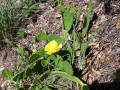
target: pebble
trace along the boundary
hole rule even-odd
[[[0,75],[1,73],[4,68],[2,65],[0,68]]]

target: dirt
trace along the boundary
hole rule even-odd
[[[119,90],[120,88],[120,79],[115,79],[115,80],[111,78],[111,75],[116,72],[119,71],[120,67],[120,1],[118,0],[93,0],[94,6],[93,10],[91,14],[91,21],[88,34],[86,37],[87,39],[93,31],[100,27],[105,26],[105,27],[98,32],[95,38],[91,44],[90,43],[89,48],[91,51],[87,57],[87,64],[86,62],[87,67],[83,71],[82,77],[81,79],[91,87],[91,90]],[[32,12],[34,13],[32,14],[31,14],[29,19],[25,21],[22,25],[24,26],[26,34],[26,37],[22,38],[18,35],[15,34],[13,39],[12,40],[16,45],[21,46],[25,48],[32,49],[30,48],[35,49],[34,48],[38,50],[45,45],[38,41],[35,45],[32,41],[32,37],[35,37],[38,33],[46,31],[47,34],[51,34],[53,33],[62,36],[62,28],[61,19],[56,17],[59,13],[59,8],[53,4],[54,0],[46,0],[48,1],[43,3],[39,2],[40,9]],[[2,69],[7,68],[11,70],[13,70],[14,65],[14,61],[16,57],[19,57],[19,52],[14,48],[8,45],[8,46],[3,48],[0,52],[0,74]],[[81,31],[85,15],[88,9],[89,0],[63,0],[64,4],[68,3],[72,6],[78,8],[80,5],[82,8],[82,12],[78,26],[76,32],[80,32]],[[6,79],[1,76],[1,73],[0,76],[0,85],[4,84],[3,83]]]

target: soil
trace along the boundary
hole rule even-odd
[[[88,33],[88,35],[86,35],[86,40],[90,35],[91,33],[100,27],[104,26],[106,26],[97,33],[95,38],[88,48],[88,52],[86,66],[87,66],[82,72],[82,77],[81,79],[90,86],[91,90],[119,90],[120,88],[120,79],[112,79],[111,76],[112,75],[120,70],[120,1],[118,0],[93,0],[94,7],[92,12],[91,15],[91,21]],[[42,44],[42,42],[37,42],[35,45],[32,41],[32,37],[35,37],[38,33],[46,31],[47,34],[51,34],[53,33],[62,36],[62,26],[60,17],[58,17],[59,13],[59,8],[53,4],[55,0],[48,0],[45,2],[39,2],[40,9],[32,12],[28,20],[26,20],[20,24],[25,28],[26,37],[22,38],[17,34],[13,34],[12,42],[17,45],[26,48],[31,49],[35,49],[39,50],[42,46],[43,48],[45,44]],[[14,61],[16,57],[20,57],[19,53],[15,48],[10,46],[11,45],[6,45],[8,46],[3,47],[0,52],[0,85],[4,85],[3,84],[3,83],[6,79],[1,76],[1,71],[5,68],[12,70],[13,70],[14,65]],[[80,21],[77,28],[76,32],[80,32],[81,31],[84,20],[85,15],[88,9],[89,0],[63,0],[64,2],[64,6],[67,2],[68,3],[72,6],[78,8],[80,5],[82,8],[82,13],[79,20]],[[2,86],[0,87],[3,88]],[[6,89],[9,90],[11,89]]]

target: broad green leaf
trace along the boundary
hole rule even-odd
[[[38,33],[37,38],[40,40],[47,40],[47,36],[46,35],[42,33]]]
[[[23,29],[18,32],[16,33],[20,35],[21,35],[22,39],[24,36],[24,29]]]
[[[66,6],[67,10],[70,10],[70,6],[67,2]]]
[[[58,68],[61,70],[63,70],[62,62],[64,62],[60,59],[58,63]]]
[[[72,67],[67,61],[63,61],[62,64],[65,71],[67,73],[71,75],[73,75],[73,71]]]
[[[69,12],[71,11],[66,10],[63,15],[63,20],[65,28],[65,30],[69,31],[71,28],[73,24],[73,15]]]
[[[6,77],[4,78],[10,78],[8,79],[12,78],[13,74],[10,70],[6,69],[5,69],[3,70],[2,71],[2,76]]]
[[[18,81],[22,79],[27,75],[25,75],[25,71],[26,70],[22,71],[15,75],[13,78],[14,81]]]
[[[36,61],[37,60],[41,58],[39,57],[42,57],[45,53],[45,52],[44,48],[41,48],[41,50],[36,52],[36,53],[30,56],[30,62]]]
[[[60,50],[57,54],[59,55],[61,60],[64,60],[70,62],[71,60],[71,53],[67,50]],[[62,58],[61,59],[61,57],[62,57]]]
[[[88,30],[90,21],[90,14],[92,10],[93,6],[93,4],[92,0],[90,0],[89,3],[89,8],[85,18],[84,24],[82,32],[82,35],[83,39],[86,34]]]
[[[70,14],[71,13],[72,14],[76,12],[76,8],[71,8]]]
[[[55,60],[57,57],[53,54],[52,54],[46,59],[51,60]]]
[[[42,66],[45,67],[46,67],[50,60],[42,60],[41,63]]]
[[[75,82],[80,84],[81,85],[81,89],[84,90],[90,90],[88,85],[83,83],[81,80],[76,77],[66,73],[67,72],[58,71],[54,71],[50,73],[53,75],[55,75],[63,78],[68,79]]]
[[[58,66],[60,59],[58,55],[57,56],[56,60],[55,58],[54,60],[55,64],[55,68],[58,67]]]
[[[42,80],[43,82],[43,80],[48,78],[50,74],[50,71],[45,71],[45,72],[40,75],[40,76],[35,79],[34,79],[33,83],[35,84],[38,80]]]
[[[54,34],[49,34],[48,36],[48,40],[49,42],[54,40],[59,44],[60,44],[64,45],[65,41],[64,39]]]
[[[39,80],[43,80],[49,77],[50,73],[50,71],[47,71],[42,74],[40,76]]]
[[[33,70],[31,68],[27,68],[25,72],[25,77],[28,77],[32,75]],[[28,67],[30,66],[25,66]]]

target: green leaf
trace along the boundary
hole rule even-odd
[[[43,80],[49,77],[50,73],[50,71],[47,71],[42,74],[40,76],[39,80]]]
[[[32,38],[32,41],[35,45],[36,41],[35,38]]]
[[[58,66],[59,70],[63,70],[63,61],[60,59],[58,62]]]
[[[13,4],[14,3],[18,0],[12,0]]]
[[[81,11],[81,7],[79,7],[76,19],[75,28],[77,26],[79,18],[80,18]]]
[[[14,81],[18,81],[22,79],[27,75],[25,75],[25,71],[26,70],[22,71],[15,75],[13,78]]]
[[[6,78],[12,78],[13,77],[13,73],[9,70],[8,69],[4,69],[3,71],[2,69],[2,76],[4,76]]]
[[[32,90],[39,90],[43,87],[42,86],[38,80],[32,87]]]
[[[73,9],[72,7],[70,13],[72,14],[76,12],[76,8],[73,7]]]
[[[67,10],[70,10],[70,6],[67,2],[66,6]]]
[[[46,35],[42,33],[38,33],[37,38],[40,40],[47,40],[47,36]]]
[[[71,75],[73,75],[73,70],[71,66],[67,61],[63,61],[62,64],[65,71],[67,73]]]
[[[82,32],[82,35],[83,39],[86,34],[88,30],[90,21],[90,15],[88,13],[85,18],[85,19]]]
[[[68,40],[67,45],[67,49],[70,53],[72,56],[72,49]]]
[[[82,43],[81,46],[80,50],[82,53],[83,55],[85,51],[86,46],[85,48],[86,44],[87,43]]]
[[[25,18],[29,18],[28,17],[30,13],[30,10],[26,10],[25,14]]]
[[[73,29],[72,36],[73,44],[72,57],[72,66],[74,62],[75,52],[75,44],[76,36],[75,29],[75,25],[73,23]]]
[[[63,15],[63,20],[65,28],[65,30],[69,31],[71,28],[73,24],[73,15],[70,13],[71,12],[66,10]]]
[[[24,49],[23,48],[18,46],[17,49],[20,53],[21,54],[23,55],[24,53]]]
[[[36,61],[37,60],[41,58],[39,57],[42,57],[45,53],[45,52],[44,48],[41,48],[41,50],[36,52],[36,53],[30,56],[30,62]]]
[[[16,47],[11,41],[6,38],[5,37],[5,41],[9,44],[14,47]]]
[[[83,39],[86,34],[88,30],[90,21],[90,14],[92,10],[93,6],[93,4],[92,0],[90,0],[89,3],[89,8],[85,18],[84,24],[82,32],[82,35]]]
[[[24,29],[23,29],[18,32],[16,33],[20,35],[21,35],[22,39],[24,36]]]
[[[50,75],[50,71],[45,71],[45,72],[40,75],[40,76],[35,79],[34,80],[33,82],[36,86],[36,82],[39,80],[43,81],[43,80],[48,78]]]
[[[65,41],[64,39],[54,34],[49,34],[48,36],[48,40],[49,42],[54,40],[59,44],[60,44],[64,45]]]
[[[28,3],[30,6],[32,4],[33,0],[29,0]]]
[[[24,1],[25,4],[29,4],[29,1],[25,0]]]
[[[55,64],[55,68],[59,66],[58,65],[60,59],[58,55],[57,56],[56,60],[55,58],[54,60]]]
[[[66,30],[62,30],[63,35],[65,39],[66,40],[67,40],[69,35],[67,31]]]
[[[52,54],[46,59],[51,60],[55,60],[56,58],[57,57],[53,54]]]
[[[61,12],[65,12],[65,8],[62,6],[61,5],[60,10]]]
[[[85,67],[83,66],[85,63],[85,54],[88,46],[95,37],[94,34],[103,28],[105,27],[101,27],[99,28],[92,33],[87,42],[85,48],[82,58],[79,69],[81,68],[82,69]]]
[[[36,9],[39,9],[39,5],[35,4],[29,7],[30,10]]]
[[[41,63],[43,67],[46,67],[50,60],[42,60]]]
[[[111,78],[114,79],[120,78],[120,71],[117,72],[113,74],[112,74]]]
[[[50,73],[53,75],[55,75],[63,78],[68,79],[75,82],[80,84],[81,85],[81,89],[84,90],[90,90],[88,85],[83,83],[81,80],[74,76],[70,76],[72,75],[65,73],[67,72],[58,71],[54,71]]]
[[[90,14],[93,8],[93,1],[91,0],[89,2],[89,8],[87,14]]]
[[[42,88],[42,90],[52,90],[49,88]]]

